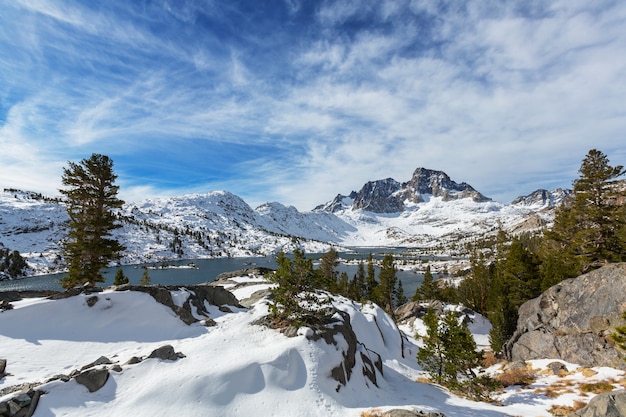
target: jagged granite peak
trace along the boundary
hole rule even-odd
[[[423,201],[422,195],[427,194],[436,197],[442,197],[444,201],[456,200],[463,198],[470,198],[474,201],[479,202],[485,202],[491,200],[480,193],[467,183],[463,182],[459,184],[451,180],[447,174],[441,171],[433,170],[419,167],[415,170],[411,180],[401,185],[405,192],[405,198],[413,202],[419,202]]]
[[[327,203],[316,206],[312,211],[321,211],[333,213],[353,207],[352,206],[357,196],[357,192],[352,191],[349,196],[338,194],[334,199]]]
[[[440,197],[445,201],[457,200],[464,198],[470,198],[476,202],[486,202],[491,200],[480,193],[468,184],[464,182],[459,184],[451,180],[449,176],[444,172],[419,167],[415,170],[411,179],[405,183],[401,183],[391,178],[368,182],[357,192],[352,192],[349,197],[339,194],[331,202],[318,206],[313,210],[331,212],[333,213],[351,208],[377,213],[393,213],[402,212],[405,208],[405,202],[418,203],[425,201],[425,195]]]
[[[356,195],[352,207],[355,209],[361,209],[377,213],[390,213],[399,212],[404,209],[404,205],[402,201],[402,197],[398,192],[402,189],[402,184],[391,178],[367,182]]]
[[[555,207],[559,205],[572,194],[572,190],[568,189],[557,188],[551,191],[544,189],[539,189],[530,194],[524,196],[520,196],[514,199],[510,205],[535,206]]]

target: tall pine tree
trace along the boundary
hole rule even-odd
[[[94,285],[98,282],[105,282],[99,271],[111,261],[119,258],[121,253],[125,248],[117,240],[112,238],[112,231],[121,226],[117,224],[113,210],[121,207],[125,203],[117,197],[119,187],[115,185],[116,176],[113,171],[113,162],[108,156],[93,153],[89,159],[84,159],[78,163],[70,162],[62,175],[62,183],[66,188],[59,190],[65,197],[66,208],[70,219],[68,236],[63,245],[64,256],[68,266],[68,274],[62,281],[62,285],[68,289],[82,284]]]
[[[397,291],[397,278],[393,255],[389,253],[384,256],[381,264],[381,268],[379,274],[379,283],[374,292],[374,296],[375,302],[381,306],[388,313],[392,315],[395,305],[395,295]]]
[[[621,201],[626,195],[625,191],[616,186],[615,180],[626,173],[623,166],[611,166],[606,155],[594,148],[588,152],[579,169],[580,177],[574,182],[573,199],[569,204],[562,205],[557,212],[552,230],[547,235],[548,239],[545,248],[549,256],[555,257],[564,265],[555,272],[575,275],[587,272],[609,262],[626,261],[626,242],[624,238],[625,212],[624,205]],[[552,283],[556,280],[546,275],[544,279]]]

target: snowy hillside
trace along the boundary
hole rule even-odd
[[[424,327],[417,318],[402,347],[399,330],[388,315],[374,305],[356,303],[341,297],[332,299],[338,324],[329,331],[333,339],[316,338],[312,329],[302,328],[292,337],[255,323],[268,313],[265,299],[253,302],[249,308],[203,304],[210,320],[187,325],[169,308],[142,292],[108,290],[95,295],[81,295],[59,300],[31,299],[13,302],[14,309],[0,313],[0,356],[6,360],[6,376],[0,379],[0,404],[21,395],[16,388],[27,386],[32,391],[42,392],[34,416],[134,416],[179,415],[252,416],[359,416],[363,411],[401,409],[442,412],[448,417],[473,416],[480,417],[548,415],[548,409],[555,404],[570,406],[577,400],[588,402],[591,397],[576,390],[577,382],[623,378],[623,372],[602,368],[585,373],[574,364],[562,364],[571,370],[566,377],[542,373],[549,361],[533,361],[538,377],[528,388],[513,386],[496,395],[494,404],[473,402],[456,396],[437,386],[416,381],[424,375],[414,359],[419,346],[412,333]],[[255,277],[232,278],[234,283],[251,282],[253,287],[230,287],[241,302],[255,291],[267,288],[268,284]],[[175,304],[181,307],[193,294],[182,288],[169,292]],[[169,344],[174,348],[167,359],[149,358],[154,350]],[[569,393],[556,396],[545,394],[548,388],[560,382],[566,384]],[[79,374],[102,375],[101,386],[85,385]],[[486,327],[477,320],[478,339],[485,338]],[[355,340],[349,341],[342,331],[352,332]],[[348,358],[354,358],[353,369],[347,369]],[[193,315],[198,319],[205,317],[196,309]],[[338,377],[334,369],[345,370]]]

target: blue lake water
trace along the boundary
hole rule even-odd
[[[155,268],[162,264],[129,265],[104,269],[103,274],[105,282],[98,285],[105,287],[112,285],[116,271],[121,268],[132,284],[139,284],[143,273],[143,266],[151,267],[148,271],[152,284],[169,285],[190,285],[212,281],[221,273],[257,266],[271,268],[276,268],[275,256],[270,257],[228,258],[200,259],[169,261],[165,264],[179,268]],[[61,273],[31,277],[10,281],[0,281],[0,291],[49,290],[63,291],[60,281],[66,274]],[[371,252],[376,259],[382,259],[385,253],[393,252],[395,256],[407,256],[402,248],[393,249],[387,248],[362,248],[349,253],[340,253],[340,258],[357,260],[365,259]],[[423,274],[399,270],[396,275],[402,282],[405,294],[409,298],[413,295],[417,287],[422,283]],[[341,263],[337,268],[338,272],[346,272],[351,280],[358,268],[355,263],[345,264]],[[307,254],[315,259],[322,254]],[[194,264],[196,268],[187,268],[190,263]]]

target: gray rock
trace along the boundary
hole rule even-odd
[[[104,386],[108,379],[109,375],[109,371],[106,369],[90,369],[77,375],[74,379],[80,384],[86,387],[91,392],[97,391]]]
[[[134,356],[133,355],[126,363],[126,365],[132,365],[137,364],[143,361],[142,360],[142,359],[138,357]]]
[[[164,345],[154,350],[147,358],[157,358],[163,360],[170,360],[175,361],[180,358],[185,358],[185,355],[179,352],[175,352],[174,348],[170,345]]]
[[[25,417],[32,417],[38,405],[40,397],[43,391],[35,390],[32,394],[31,402],[25,415]]]
[[[86,300],[87,305],[90,307],[94,306],[97,302],[99,300],[98,296],[94,296],[96,295],[89,297]]]
[[[359,342],[352,327],[349,314],[343,311],[334,309],[334,313],[338,314],[342,318],[339,320],[334,320],[330,323],[321,324],[314,329],[314,334],[308,337],[315,342],[322,338],[327,344],[338,345],[336,335],[341,335],[342,343],[347,343],[347,348],[342,350],[342,362],[338,363],[331,371],[331,375],[339,384],[336,389],[337,392],[350,381],[352,374],[357,363],[357,345],[361,346],[360,358],[363,364],[361,371],[364,377],[368,379],[373,385],[378,386],[377,379],[377,374],[382,375],[383,370],[381,357],[375,352],[368,349],[363,344]],[[330,317],[334,314],[327,314]]]
[[[569,372],[568,371],[567,367],[563,363],[556,361],[548,364],[547,367],[551,369],[554,375],[558,375],[561,371],[565,372]]]
[[[616,326],[624,325],[621,315],[626,303],[626,263],[611,264],[573,279],[566,280],[548,289],[540,296],[527,302],[520,307],[517,328],[512,337],[505,346],[505,352],[509,360],[525,360],[549,358],[555,358],[589,367],[606,366],[626,370],[626,363],[623,359],[623,353],[611,339],[611,334]]]
[[[258,290],[253,293],[247,298],[240,300],[241,305],[244,307],[249,308],[257,302],[262,299],[271,295],[272,293],[271,289],[264,289],[262,290]]]
[[[98,358],[98,359],[91,363],[86,365],[81,368],[81,371],[100,365],[107,365],[112,364],[111,360],[104,356],[102,356]]]
[[[192,311],[196,311],[198,315],[210,316],[205,306],[205,301],[212,305],[219,306],[230,306],[240,308],[241,306],[236,298],[233,294],[221,287],[201,285],[183,287],[192,293],[182,307],[174,304],[171,295],[171,291],[177,291],[182,288],[178,286],[124,286],[125,290],[137,291],[147,293],[153,297],[158,302],[168,307],[174,311],[181,320],[187,324],[193,324],[203,319],[194,315]]]
[[[6,359],[0,359],[0,379],[4,377],[6,375],[5,373],[7,361]]]
[[[236,277],[253,275],[254,276],[262,276],[268,273],[273,271],[272,269],[264,267],[252,267],[250,268],[242,269],[233,271],[225,272],[218,274],[215,280],[216,281],[228,280],[228,279]]]
[[[585,407],[569,415],[568,417],[622,417],[626,416],[626,390],[619,390],[598,395],[591,400]]]

